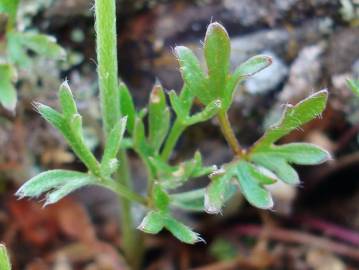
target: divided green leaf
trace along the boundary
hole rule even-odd
[[[45,205],[51,204],[55,203],[67,195],[75,190],[88,185],[93,185],[97,183],[97,179],[89,174],[74,171],[62,170],[52,170],[41,173],[27,181],[27,182],[20,187],[16,194],[20,198],[28,197],[33,198],[37,198],[41,195],[45,194]]]

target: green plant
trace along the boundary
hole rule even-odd
[[[11,270],[11,265],[9,257],[5,246],[1,244],[0,245],[0,269],[3,270]]]
[[[0,3],[0,19],[4,17],[7,21],[5,24],[5,38],[3,42],[0,38],[0,103],[7,109],[13,111],[16,105],[17,99],[15,84],[17,80],[17,68],[26,69],[31,68],[31,58],[29,55],[29,51],[48,58],[56,60],[63,59],[65,56],[65,51],[58,45],[53,37],[35,32],[36,31],[25,31],[17,29],[16,18],[20,0],[2,0]]]
[[[352,80],[348,80],[347,82],[348,86],[353,93],[358,96],[359,96],[359,80],[354,80],[354,79]]]
[[[261,55],[253,57],[230,73],[230,41],[226,31],[219,23],[210,23],[204,43],[204,51],[208,73],[203,71],[197,58],[190,49],[180,46],[175,49],[184,82],[183,88],[179,94],[174,91],[168,92],[171,109],[166,102],[166,93],[160,85],[156,85],[151,92],[147,108],[137,111],[128,88],[123,83],[117,84],[117,68],[115,14],[115,0],[95,0],[96,19],[98,70],[103,121],[104,125],[105,144],[102,157],[99,161],[85,144],[82,132],[82,122],[69,86],[66,81],[60,88],[59,95],[61,113],[39,102],[35,106],[39,113],[51,124],[60,131],[74,152],[87,168],[89,172],[82,172],[63,170],[53,170],[41,173],[28,181],[16,192],[19,197],[38,197],[45,193],[45,205],[55,203],[71,192],[84,186],[95,185],[107,188],[118,194],[121,201],[123,241],[123,247],[126,255],[133,267],[138,267],[141,242],[140,234],[134,232],[134,223],[131,210],[132,202],[145,206],[147,213],[138,228],[147,233],[155,234],[165,228],[181,241],[192,244],[202,240],[199,235],[172,215],[172,208],[219,213],[225,203],[239,189],[249,202],[256,207],[267,209],[273,206],[271,195],[266,186],[280,180],[293,185],[299,184],[298,175],[290,164],[317,164],[329,159],[329,153],[314,145],[305,143],[295,143],[279,146],[273,145],[281,138],[321,114],[325,107],[327,99],[327,91],[321,91],[316,93],[294,106],[288,104],[280,122],[269,129],[252,147],[245,149],[241,147],[231,127],[227,114],[231,106],[233,97],[238,84],[271,64],[271,58]],[[179,138],[188,127],[217,117],[222,132],[234,154],[231,162],[220,167],[203,165],[201,154],[196,152],[193,158],[175,165],[168,161]],[[128,169],[126,149],[133,149],[142,160],[148,174],[147,194],[138,194],[133,190]],[[175,190],[190,180],[209,175],[211,180],[208,187],[179,193]],[[197,98],[204,107],[198,113],[190,114]]]

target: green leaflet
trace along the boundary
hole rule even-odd
[[[260,154],[255,154],[251,157],[253,162],[262,166],[273,172],[279,179],[291,185],[298,185],[300,182],[299,177],[296,171],[288,163],[284,158],[275,155],[263,154],[258,153]]]
[[[66,81],[60,86],[59,93],[59,98],[62,111],[64,116],[67,120],[71,120],[74,115],[78,113],[77,108],[77,106],[70,88],[67,81]]]
[[[259,174],[253,174],[250,164],[244,161],[239,161],[236,167],[236,177],[239,183],[240,189],[242,193],[248,201],[251,204],[256,207],[264,209],[268,209],[273,207],[273,201],[270,192],[267,190],[260,184],[261,180],[255,177]]]
[[[331,158],[330,154],[325,150],[313,144],[307,143],[292,143],[279,146],[272,146],[261,150],[254,153],[259,154],[266,154],[272,156],[276,156],[279,158],[285,159],[288,163],[292,163],[300,165],[313,165],[320,164],[325,162]]]
[[[16,31],[11,31],[6,34],[7,43],[7,52],[9,61],[13,64],[18,65],[23,68],[28,68],[31,64],[31,60],[21,42],[21,38]]]
[[[197,58],[191,50],[187,48],[182,46],[177,46],[175,50],[177,56],[181,67],[181,73],[187,88],[192,92],[194,96],[198,97],[201,102],[206,105],[210,103],[213,99],[210,91],[208,85],[208,80],[204,74],[200,66],[199,62]]]
[[[210,214],[216,214],[220,213],[226,198],[226,194],[228,191],[229,184],[233,177],[235,172],[232,168],[225,168],[215,172],[210,175],[211,181],[206,190],[204,199],[204,203],[205,211]]]
[[[155,185],[153,189],[153,193],[154,203],[157,209],[161,211],[167,211],[169,207],[170,202],[170,198],[168,194],[162,189],[160,185]]]
[[[251,150],[252,154],[260,150],[267,147],[274,143],[284,136],[288,134],[292,131],[300,127],[306,123],[321,115],[326,105],[328,94],[327,90],[322,90],[312,95],[300,102],[294,106],[288,104],[283,114],[282,118],[279,123],[269,128],[265,133],[255,144]]]
[[[218,97],[223,97],[225,89],[226,82],[229,70],[230,64],[230,55],[231,49],[230,42],[228,34],[222,25],[218,23],[212,23],[208,26],[204,44],[204,53],[208,69],[209,85],[211,93],[212,99],[213,101],[213,97],[220,98]]]
[[[6,247],[4,245],[0,244],[0,269],[3,270],[11,270],[11,266],[10,259],[7,252]]]
[[[55,38],[47,35],[29,32],[24,33],[20,32],[16,32],[22,45],[23,46],[33,51],[39,55],[52,59],[57,60],[61,60],[65,58],[66,54],[65,50],[60,46],[56,42]]]
[[[147,233],[156,234],[165,228],[173,234],[176,238],[185,243],[190,244],[194,244],[198,242],[203,240],[198,234],[194,232],[187,226],[186,226],[172,217],[167,213],[159,211],[150,211],[145,217],[141,223],[137,228]]]
[[[212,118],[216,116],[219,111],[221,110],[222,106],[222,102],[219,100],[215,100],[211,102],[201,111],[202,112],[197,113],[192,116],[189,117],[186,122],[187,125],[193,125],[198,123],[207,121]]]
[[[350,89],[355,95],[359,96],[359,80],[347,80],[347,83]]]
[[[172,194],[170,195],[171,205],[171,206],[189,211],[200,212],[204,210],[204,198],[206,189],[202,188],[203,189],[194,190],[180,193]]]
[[[166,104],[166,100],[164,92],[162,86],[155,86],[151,93],[149,105],[149,124],[148,122],[149,127],[149,131],[148,140],[150,145],[151,145],[155,152],[158,152],[163,142],[166,137],[169,130],[170,124],[170,114],[169,109]]]
[[[71,192],[84,186],[96,184],[97,182],[96,178],[88,174],[74,171],[62,170],[52,170],[41,173],[27,181],[26,183],[22,185],[16,193],[16,195],[20,198],[28,197],[32,198],[36,198],[43,194],[46,194],[45,205],[55,203]]]
[[[144,218],[141,223],[137,228],[138,229],[146,233],[152,234],[156,234],[160,232],[163,228],[164,226],[164,222],[163,217],[161,213],[156,211],[150,211]]]
[[[13,85],[13,81],[15,76],[15,71],[11,65],[9,64],[0,64],[0,102],[7,110],[14,111],[15,109],[16,104],[17,100],[16,91]]]
[[[126,126],[127,118],[128,117],[123,117],[114,127],[109,134],[106,143],[100,166],[101,166],[101,171],[103,175],[108,177],[109,176],[113,174],[116,170],[118,166],[118,164],[117,155],[120,149],[122,141]]]
[[[127,116],[127,127],[128,131],[132,134],[134,129],[135,124],[136,112],[135,106],[131,95],[128,88],[127,87],[124,83],[120,83],[119,88],[120,105],[121,115],[126,116]]]

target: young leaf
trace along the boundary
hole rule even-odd
[[[77,106],[70,88],[67,81],[66,81],[60,86],[59,91],[59,98],[61,106],[62,111],[64,116],[67,120],[71,120],[72,116],[78,113],[77,108]]]
[[[18,34],[20,38],[20,40],[23,46],[33,51],[42,56],[44,56],[52,59],[59,60],[64,59],[66,55],[66,53],[64,49],[56,43],[56,39],[53,37],[47,35],[35,33],[28,32],[24,33],[19,32]]]
[[[128,131],[132,134],[134,129],[136,115],[136,111],[134,103],[131,95],[128,88],[127,87],[124,83],[120,83],[119,88],[120,105],[121,115],[126,116],[127,116],[127,127]]]
[[[320,164],[325,162],[331,158],[329,153],[325,150],[313,144],[307,143],[292,143],[284,145],[267,147],[267,149],[263,149],[255,153],[260,153],[264,154],[273,155],[283,158],[290,163],[301,165],[313,165]]]
[[[213,93],[211,93],[208,87],[208,81],[203,72],[200,66],[199,62],[197,58],[191,50],[187,48],[182,46],[177,46],[175,50],[177,56],[181,67],[181,71],[186,87],[192,94],[194,96],[198,97],[201,102],[206,105],[210,103],[213,99]]]
[[[256,207],[264,209],[268,209],[273,207],[273,201],[270,192],[264,188],[261,184],[258,183],[258,179],[254,178],[254,176],[251,172],[248,163],[244,161],[239,161],[236,167],[236,176],[239,183],[240,189],[243,195],[245,196],[249,203]]]
[[[251,156],[252,161],[262,166],[271,171],[281,180],[288,184],[293,185],[298,185],[300,182],[299,177],[297,173],[288,163],[284,158],[275,155],[263,154],[258,153]]]
[[[150,96],[149,109],[149,133],[148,140],[150,145],[151,145],[155,152],[158,152],[164,140],[167,135],[170,125],[170,113],[168,108],[166,104],[166,100],[164,92],[161,86],[155,86],[152,91]]]
[[[164,222],[166,229],[170,231],[176,238],[185,243],[190,244],[194,244],[201,241],[204,241],[199,235],[198,233],[192,231],[191,229],[175,219],[169,216],[165,216],[167,217],[164,220]]]
[[[127,117],[123,117],[115,126],[111,131],[108,136],[105,147],[103,156],[101,162],[101,170],[104,176],[109,176],[115,171],[117,162],[117,155],[120,149],[121,144],[123,136],[125,131],[127,119]]]
[[[296,105],[295,106],[287,105],[287,107],[280,122],[268,129],[262,137],[255,144],[251,151],[253,153],[269,146],[277,141],[284,136],[288,134],[292,131],[298,128],[304,124],[319,116],[325,108],[327,100],[328,94],[327,90],[322,90],[310,96]]]
[[[223,26],[218,23],[212,23],[208,26],[204,44],[204,52],[207,64],[208,70],[209,82],[209,86],[213,95],[218,98],[222,97],[225,89],[226,81],[228,75],[230,63],[230,53],[231,49],[230,42],[228,34]]]
[[[1,64],[0,62],[0,101],[3,106],[7,109],[11,111],[14,111],[16,104],[17,100],[16,91],[12,83],[12,81],[14,77],[14,71],[11,65],[7,64]]]
[[[11,270],[11,266],[10,259],[7,252],[6,247],[4,245],[0,244],[0,269],[3,270]]]
[[[183,107],[182,103],[180,98],[174,90],[172,90],[168,93],[170,100],[170,102],[172,106],[172,108],[176,114],[177,117],[181,119],[185,119],[187,115],[187,114],[184,108]]]
[[[20,198],[28,197],[33,198],[37,198],[42,194],[46,194],[46,198],[45,205],[57,202],[59,200],[71,192],[83,186],[88,185],[96,184],[97,182],[96,178],[88,174],[74,171],[62,170],[52,170],[45,172],[41,173],[31,179],[22,185],[16,193],[16,195]]]
[[[137,228],[138,229],[146,233],[152,234],[156,234],[160,232],[163,229],[164,225],[164,219],[161,213],[156,211],[150,211],[145,217]]]

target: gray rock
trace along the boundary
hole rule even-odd
[[[301,50],[298,56],[291,66],[288,81],[284,88],[279,96],[280,102],[295,102],[300,100],[311,94],[313,90],[317,88],[317,84],[321,75],[322,62],[321,55],[323,54],[325,47],[325,43],[320,43],[315,45],[306,47]]]

